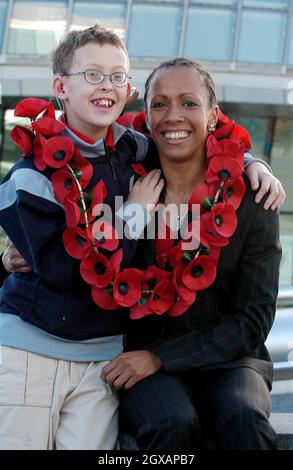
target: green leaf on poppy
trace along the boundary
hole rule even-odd
[[[105,292],[109,295],[113,296],[113,284],[109,284],[105,289]]]
[[[82,176],[82,171],[78,168],[72,168],[72,170],[74,174],[74,176],[78,179],[80,179]]]
[[[147,298],[143,297],[141,297],[137,303],[137,305],[141,306],[142,305],[146,304],[148,300]]]
[[[210,196],[206,197],[202,203],[203,208],[206,209],[211,209],[213,206],[213,202],[214,202]]]
[[[187,252],[183,253],[183,254],[181,259],[184,264],[188,264],[193,258],[194,257],[194,253],[192,252]]]

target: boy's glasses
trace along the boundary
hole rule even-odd
[[[96,85],[102,82],[106,76],[108,76],[112,84],[118,87],[126,86],[128,80],[132,78],[127,73],[123,72],[104,73],[98,70],[93,69],[89,69],[84,71],[73,73],[65,73],[61,76],[66,76],[83,75],[86,82],[91,84]]]

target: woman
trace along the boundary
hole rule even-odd
[[[165,187],[161,199],[165,205],[198,202],[206,201],[200,215],[201,229],[199,247],[184,251],[178,240],[172,241],[170,234],[176,232],[184,217],[170,217],[166,240],[143,240],[139,262],[142,295],[131,309],[132,320],[127,336],[127,351],[116,358],[103,371],[106,381],[117,389],[122,389],[120,416],[123,430],[135,437],[141,449],[194,451],[202,446],[202,438],[207,435],[218,449],[275,449],[276,437],[268,419],[271,407],[270,392],[272,377],[272,364],[264,343],[273,323],[278,286],[278,273],[281,251],[278,239],[278,214],[255,204],[253,192],[244,178],[244,188],[238,173],[248,138],[244,132],[234,134],[233,124],[221,116],[216,101],[214,84],[210,75],[200,64],[184,59],[173,59],[162,64],[152,72],[146,83],[145,104],[147,125],[158,148],[161,166],[165,179]],[[137,282],[128,278],[128,284],[117,284],[122,294],[137,288]],[[229,189],[227,172],[235,178]],[[219,116],[222,127],[215,131]]]

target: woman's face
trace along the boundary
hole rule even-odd
[[[151,83],[148,95],[146,116],[152,137],[156,143],[159,151],[160,157],[164,157],[169,160],[178,161],[185,161],[196,158],[194,157],[205,158],[205,144],[207,136],[207,130],[209,126],[217,122],[218,111],[218,107],[211,109],[209,102],[209,93],[205,86],[203,78],[200,75],[193,67],[180,66],[161,70],[155,75]]]

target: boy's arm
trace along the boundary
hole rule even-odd
[[[272,173],[270,166],[264,161],[260,159],[255,159],[249,152],[245,152],[244,159],[244,167],[247,175],[250,181],[251,187],[254,190],[259,189],[256,195],[255,200],[256,203],[260,203],[265,194],[269,191],[269,195],[266,199],[264,206],[266,210],[270,208],[274,210],[281,207],[285,201],[286,195],[281,183]]]
[[[51,182],[42,174],[30,168],[13,168],[0,187],[0,223],[13,244],[34,272],[57,287],[65,287],[71,284],[73,275],[79,264],[66,253],[63,243],[62,234],[65,227],[64,209],[54,198]]]

